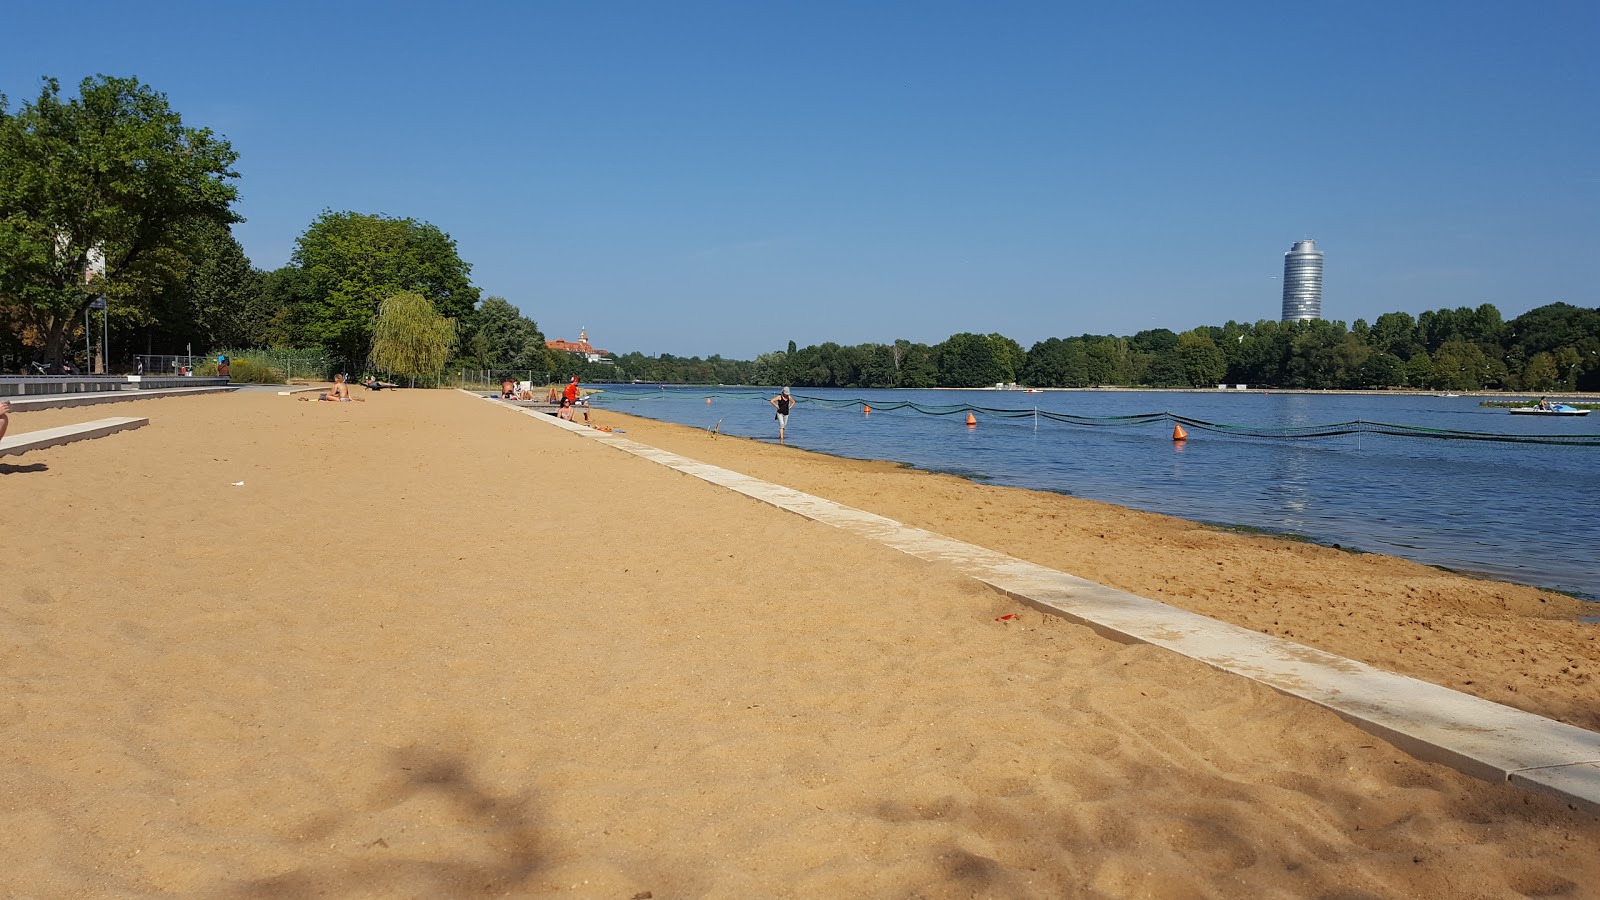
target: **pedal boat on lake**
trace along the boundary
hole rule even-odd
[[[1524,415],[1559,416],[1584,416],[1589,414],[1591,410],[1578,408],[1567,404],[1553,404],[1548,408],[1540,408],[1536,406],[1526,407],[1513,407],[1508,410],[1511,414]]]

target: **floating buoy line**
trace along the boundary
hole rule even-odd
[[[1360,420],[1309,426],[1264,426],[1215,423],[1167,411],[1119,416],[1083,416],[1030,407],[1024,409],[987,407],[974,404],[936,405],[905,401],[824,398],[795,393],[793,399],[809,407],[836,410],[861,408],[863,414],[907,412],[933,417],[962,416],[968,428],[977,428],[981,416],[1002,421],[1027,418],[1037,424],[1041,422],[1092,428],[1125,428],[1171,423],[1174,428],[1172,438],[1175,443],[1185,442],[1193,431],[1229,436],[1268,439],[1306,439],[1369,434],[1402,437],[1485,442],[1600,447],[1600,434],[1517,434],[1454,430]],[[596,404],[611,406],[625,403],[704,397],[708,405],[714,397],[767,402],[767,393],[747,390],[694,392],[681,390],[639,391],[609,389],[590,396]]]

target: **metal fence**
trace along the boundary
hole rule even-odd
[[[206,357],[194,355],[167,355],[142,354],[134,356],[134,367],[131,374],[157,376],[172,376],[185,374],[185,368],[191,372],[205,361]]]
[[[470,390],[498,390],[504,380],[509,380],[519,385],[530,384],[535,392],[542,392],[555,383],[554,374],[547,370],[515,370],[475,369],[459,370],[446,374],[455,376],[456,386]]]

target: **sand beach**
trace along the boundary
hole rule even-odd
[[[13,524],[0,557],[0,834],[0,895],[22,897],[464,897],[564,895],[587,897],[1453,897],[1592,896],[1600,892],[1600,820],[1558,801],[1419,761],[1322,710],[1152,647],[1124,645],[1033,610],[971,580],[452,391],[357,392],[367,403],[307,403],[265,391],[14,414],[12,433],[120,414],[151,417],[141,430],[0,460],[0,496]],[[1563,595],[1464,577],[1395,559],[1228,532],[1112,506],[726,437],[595,409],[594,418],[637,440],[1182,607],[1600,732],[1600,627],[1577,621],[1593,608]]]

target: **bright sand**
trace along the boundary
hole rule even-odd
[[[449,897],[566,893],[584,897],[791,896],[1501,897],[1600,893],[1600,821],[1549,799],[1417,761],[1313,706],[1151,647],[1122,645],[1034,611],[948,570],[851,537],[453,391],[357,392],[367,403],[312,403],[261,392],[13,414],[14,432],[116,415],[150,416],[148,428],[0,461],[0,498],[11,522],[0,557],[0,896]],[[1214,530],[1096,503],[808,453],[595,411],[632,438],[1220,618],[1600,731],[1600,628],[1574,622],[1582,605],[1561,595],[1456,576],[1402,561]]]

